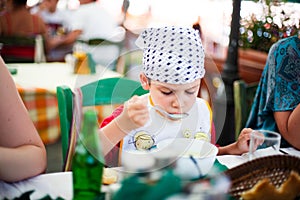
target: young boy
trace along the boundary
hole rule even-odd
[[[201,81],[205,73],[204,64],[204,57],[205,55],[198,32],[191,28],[179,27],[165,27],[161,28],[150,28],[145,30],[140,36],[137,41],[138,46],[143,49],[143,71],[140,75],[140,81],[144,90],[149,90],[149,94],[141,96],[134,96],[121,107],[114,112],[113,115],[103,122],[102,129],[101,139],[104,145],[104,151],[105,155],[110,152],[107,157],[111,157],[115,149],[111,151],[114,146],[121,141],[120,151],[147,150],[155,146],[158,142],[168,138],[176,138],[180,137],[202,139],[210,142],[215,143],[211,108],[205,100],[197,97]],[[243,129],[238,140],[238,141],[227,146],[223,147],[219,147],[219,155],[224,154],[241,154],[247,152],[251,129]],[[151,108],[154,104],[171,114],[187,113],[188,117],[177,120],[166,118],[162,113]]]

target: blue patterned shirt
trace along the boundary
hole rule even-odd
[[[256,94],[246,126],[255,129],[264,129],[279,132],[278,128],[274,119],[273,112],[284,111],[293,111],[300,102],[300,40],[297,35],[280,40],[271,47],[268,57]],[[291,146],[282,138],[281,146],[284,147]]]

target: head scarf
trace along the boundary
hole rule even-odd
[[[162,82],[174,84],[183,84],[190,83],[204,76],[205,72],[204,65],[204,58],[205,56],[204,51],[198,31],[188,27],[172,27],[154,28],[150,28],[143,31],[135,43],[143,50],[143,71],[148,78]]]

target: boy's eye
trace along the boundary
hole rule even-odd
[[[161,93],[165,95],[169,95],[172,94],[172,91],[161,91]]]
[[[195,93],[197,91],[186,91],[187,94],[191,95]]]

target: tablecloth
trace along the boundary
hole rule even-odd
[[[66,63],[56,62],[52,62],[50,63],[13,63],[7,65],[9,69],[14,71],[13,78],[22,99],[28,111],[30,116],[36,127],[45,145],[46,144],[55,143],[60,137],[60,125],[56,94],[56,87],[60,85],[64,85],[68,86],[72,89],[103,78],[114,77],[118,77],[122,75],[99,65],[96,66],[96,73],[92,74],[82,75],[73,73],[73,68]],[[107,108],[99,108],[103,114],[102,118],[112,111]]]
[[[35,191],[31,194],[30,198],[34,200],[43,198],[44,196],[49,195],[53,199],[60,197],[67,200],[71,200],[73,195],[72,182],[72,172],[60,172],[58,173],[53,173],[43,174],[29,179],[14,183],[7,183],[0,180],[0,200],[5,198],[9,199],[13,199],[21,196],[24,192]]]
[[[42,140],[45,144],[55,143],[60,137],[60,126],[58,108],[56,93],[52,91],[42,88],[24,88],[17,84],[17,88],[21,97],[36,128]]]

